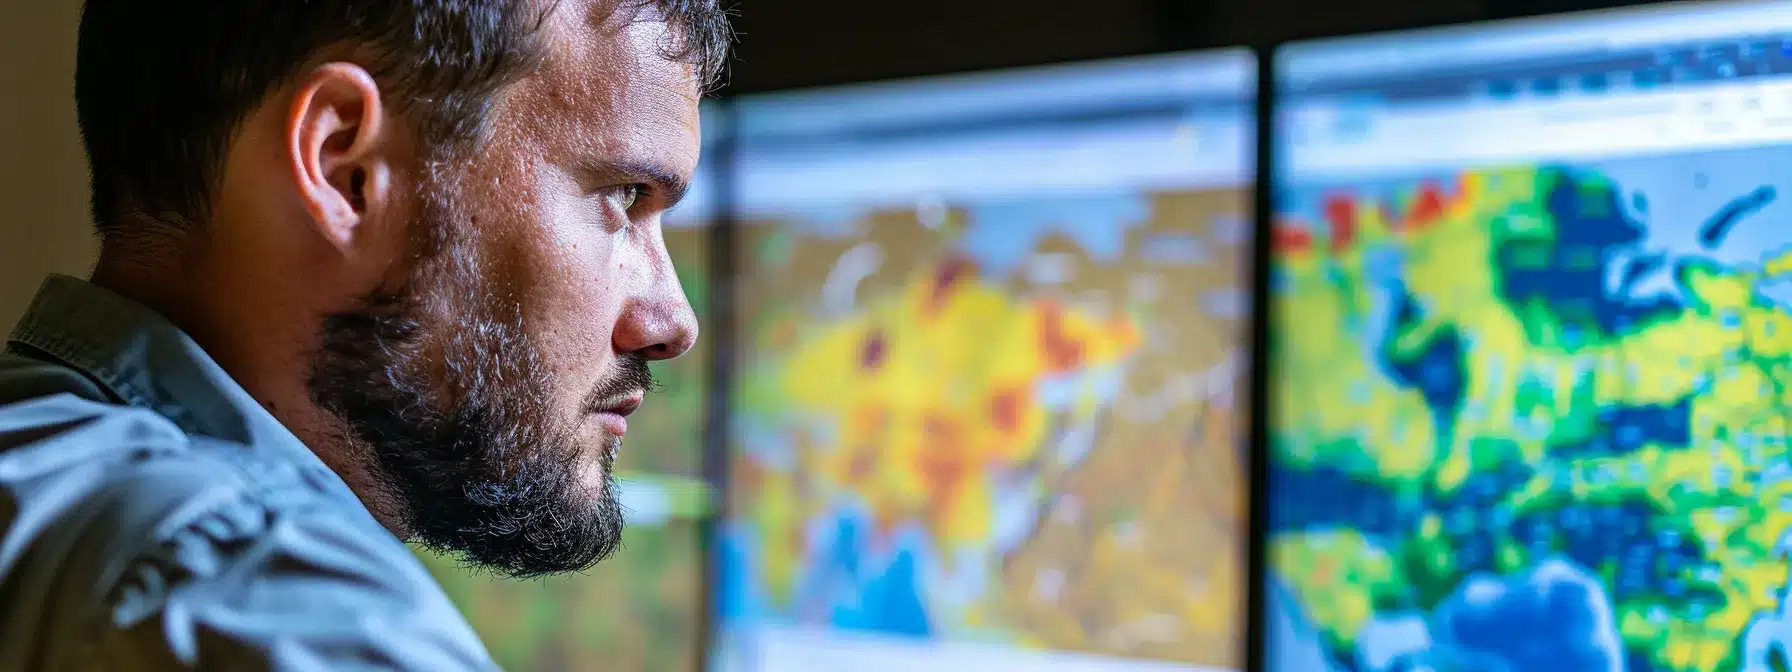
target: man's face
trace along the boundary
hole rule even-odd
[[[661,57],[667,26],[563,5],[543,28],[549,56],[541,69],[507,88],[488,118],[491,136],[477,154],[421,167],[408,229],[421,255],[402,283],[367,298],[362,309],[328,319],[309,387],[318,406],[340,417],[376,475],[404,508],[406,526],[420,541],[505,573],[522,576],[582,569],[610,554],[619,545],[622,521],[610,471],[631,413],[652,385],[646,362],[682,355],[697,337],[697,326],[664,246],[659,219],[695,170],[699,147],[698,84],[688,66]]]

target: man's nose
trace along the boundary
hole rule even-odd
[[[655,282],[654,290],[645,295],[632,298],[625,306],[614,332],[614,347],[618,353],[631,353],[650,361],[672,359],[685,353],[693,347],[699,334],[699,326],[696,316],[674,274],[667,274],[668,280]]]

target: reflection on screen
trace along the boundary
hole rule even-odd
[[[714,494],[701,477],[708,342],[700,339],[697,346],[680,358],[651,365],[659,387],[631,417],[628,435],[616,461],[616,476],[628,526],[621,552],[583,574],[530,581],[502,580],[426,552],[420,553],[504,670],[648,672],[700,669],[703,535],[696,521],[712,514]],[[698,173],[683,203],[662,219],[663,236],[680,281],[697,315],[707,314],[710,233],[714,218],[714,190],[706,168]],[[703,113],[705,145],[715,141],[721,117],[706,107]],[[708,165],[713,152],[706,145],[704,164]]]
[[[742,99],[737,118],[742,360],[732,422],[729,511],[722,541],[721,650],[716,661],[722,670],[1136,670],[1236,668],[1243,634],[1243,466],[1233,398],[1244,328],[1254,66],[1248,53],[1225,52]]]
[[[1792,550],[1792,479],[1786,438],[1792,371],[1792,45],[1792,3],[1700,3],[1499,25],[1297,45],[1283,53],[1273,278],[1267,645],[1270,670],[1784,670],[1792,649],[1787,553]]]

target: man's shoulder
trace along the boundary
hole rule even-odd
[[[127,586],[145,562],[170,569],[208,555],[221,561],[215,550],[246,545],[291,523],[337,527],[366,536],[361,555],[390,555],[391,547],[402,548],[355,503],[333,498],[296,465],[268,459],[250,447],[187,433],[173,421],[151,410],[91,398],[76,391],[53,391],[41,396],[0,399],[0,498],[9,506],[0,506],[0,587],[47,580],[41,573],[78,577],[87,587],[70,582],[59,597],[116,603],[122,596],[107,593]],[[170,565],[169,549],[179,546],[182,561]],[[18,606],[0,603],[0,613]]]
[[[108,397],[97,384],[71,368],[10,354],[0,354],[0,485],[15,501],[27,505],[46,494],[92,499],[89,493],[104,491],[103,501],[119,500],[138,508],[160,499],[187,499],[204,492],[232,489],[271,500],[302,500],[308,495],[324,495],[322,485],[305,478],[304,470],[289,462],[271,458],[267,451],[189,432],[157,410],[121,403]]]
[[[153,545],[167,542],[182,529],[221,511],[251,511],[265,523],[287,518],[304,521],[330,519],[402,549],[351,496],[341,496],[307,468],[256,448],[185,431],[171,419],[153,410],[113,402],[81,388],[79,382],[66,379],[68,369],[0,356],[0,492],[15,510],[0,509],[0,581],[5,580],[11,558],[7,551],[22,535],[37,544],[56,533],[80,533],[90,539],[99,535],[123,544]],[[2,383],[20,380],[19,370],[36,368],[29,373],[33,394],[19,394]],[[116,558],[134,551],[109,544],[104,550]],[[243,527],[212,523],[204,529],[216,537],[221,529]]]
[[[111,402],[75,371],[18,357],[0,355],[0,487],[22,508],[33,508],[41,497],[52,494],[75,500],[98,490],[117,490],[113,495],[141,497],[158,491],[173,495],[190,490],[191,480],[212,481],[224,486],[241,483],[240,468],[202,438],[190,436],[169,419],[148,409]],[[166,484],[147,489],[126,487],[132,482],[158,480]],[[17,520],[7,526],[10,537]]]
[[[249,628],[227,645],[232,660],[261,662],[296,632],[355,639],[381,628],[411,636],[364,644],[366,651],[395,647],[390,656],[449,656],[445,661],[478,660],[483,652],[420,562],[358,504],[317,479],[315,472],[245,446],[183,431],[176,423],[151,410],[113,403],[58,367],[0,355],[0,621],[17,624],[0,631],[0,670],[22,661],[9,656],[78,656],[90,662],[122,650],[170,654],[177,667],[212,657],[190,629]],[[303,629],[299,619],[339,619],[330,627]],[[440,669],[464,669],[478,665],[456,664]]]

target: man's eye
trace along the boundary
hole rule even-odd
[[[628,184],[612,188],[611,197],[618,208],[624,212],[632,210],[642,194],[643,189],[641,184]]]

